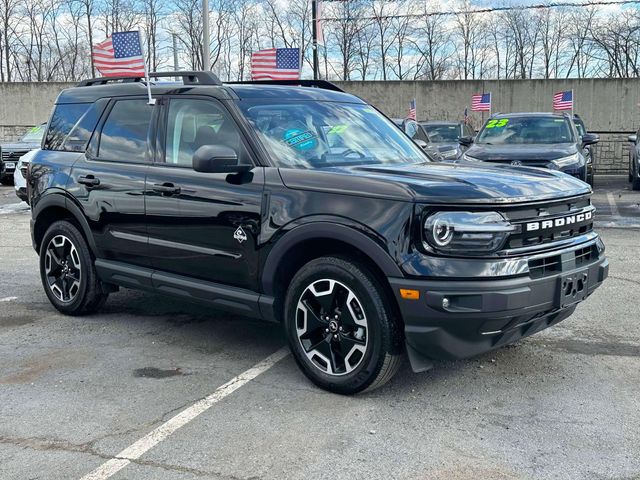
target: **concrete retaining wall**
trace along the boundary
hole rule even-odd
[[[407,113],[409,100],[416,97],[418,119],[460,120],[466,107],[470,107],[471,95],[475,93],[492,92],[494,112],[550,111],[554,92],[569,89],[574,89],[576,111],[584,120],[589,130],[601,134],[601,141],[596,150],[597,158],[597,173],[625,173],[627,168],[629,146],[625,138],[640,126],[640,79],[574,79],[568,80],[416,81],[337,82],[342,88],[363,98],[373,104],[392,117],[404,117]],[[15,140],[30,127],[45,121],[48,117],[57,94],[63,89],[74,85],[63,83],[0,83],[0,140]],[[488,115],[472,112],[468,109],[474,128],[479,128]]]

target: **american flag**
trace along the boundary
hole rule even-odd
[[[145,74],[144,61],[141,45],[140,36],[138,31],[130,31],[126,32],[114,32],[111,37],[104,41],[93,46],[92,55],[96,69],[104,76],[130,76],[137,75],[142,76]]]
[[[477,94],[472,95],[472,102],[471,107],[472,111],[491,111],[491,92],[487,93]]]
[[[567,90],[569,91],[557,92],[555,93],[553,99],[553,110],[569,110],[573,109],[573,90]]]
[[[409,111],[407,116],[407,120],[408,119],[416,121],[417,119],[416,105],[416,101],[417,100],[413,99],[409,102]]]
[[[300,78],[300,50],[297,48],[272,48],[253,52],[251,58],[251,74],[252,80],[296,80]]]

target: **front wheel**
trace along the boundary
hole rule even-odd
[[[389,299],[380,283],[366,266],[342,257],[322,257],[307,263],[294,277],[287,292],[285,304],[285,328],[294,358],[305,375],[314,383],[324,389],[341,394],[352,394],[376,388],[387,382],[399,368],[402,356],[402,333]]]
[[[42,283],[46,294],[53,306],[62,313],[70,315],[79,315],[92,313],[105,303],[108,295],[97,275],[92,257],[88,246],[84,238],[76,226],[67,221],[57,221],[50,226],[44,235],[40,248],[40,271]]]

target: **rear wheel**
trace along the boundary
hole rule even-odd
[[[53,306],[61,312],[70,315],[79,315],[92,313],[103,305],[108,296],[96,274],[93,259],[85,240],[75,225],[67,221],[57,221],[50,226],[44,236],[40,249],[40,271],[42,283],[46,294]]]
[[[339,394],[354,394],[367,389],[371,390],[384,384],[394,375],[400,365],[402,349],[402,334],[384,290],[372,273],[363,265],[341,257],[322,257],[306,264],[295,276],[290,285],[285,302],[285,327],[293,355],[300,368],[311,381],[322,388]]]
[[[634,168],[631,172],[630,176],[630,180],[632,184],[632,190],[636,190],[634,191],[640,190],[640,180],[638,172],[636,172]]]

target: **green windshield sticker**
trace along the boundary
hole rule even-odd
[[[486,127],[488,129],[497,128],[501,128],[507,125],[509,121],[509,119],[505,118],[501,119],[493,119],[488,121]]]
[[[556,123],[564,123],[564,119],[554,119],[553,121]]]
[[[348,127],[348,125],[337,125],[333,127],[328,131],[328,134],[341,134],[345,132]]]
[[[41,131],[42,127],[38,126],[31,128],[28,133],[39,133],[37,132]]]

